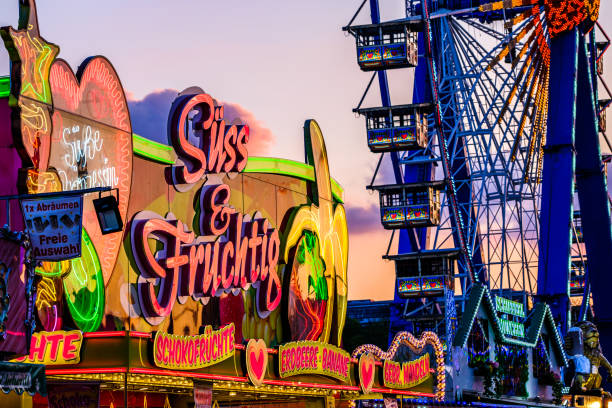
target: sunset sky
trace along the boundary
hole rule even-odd
[[[72,0],[38,0],[38,14],[41,34],[47,41],[60,45],[59,57],[67,60],[74,70],[89,55],[104,55],[113,63],[131,100],[130,105],[135,132],[159,140],[165,137],[168,108],[176,92],[197,85],[225,104],[251,126],[253,137],[258,139],[252,154],[304,161],[303,122],[312,117],[318,121],[325,136],[332,174],[344,187],[350,235],[349,266],[349,298],[389,299],[393,293],[393,264],[380,258],[386,250],[390,233],[380,227],[377,196],[366,191],[379,157],[367,149],[364,120],[355,116],[351,110],[357,105],[371,75],[360,71],[356,63],[355,42],[340,29],[349,21],[362,0],[257,1],[119,0],[92,1]],[[411,103],[412,69],[390,71],[392,104]],[[18,26],[18,0],[2,0],[0,26]],[[383,19],[402,18],[404,0],[381,0]],[[600,22],[612,33],[612,5],[602,0]],[[375,84],[362,106],[380,106],[378,90]],[[3,50],[0,54],[0,75],[9,75],[8,55]],[[368,23],[369,11],[365,6],[356,23]],[[607,68],[612,55],[607,55]]]

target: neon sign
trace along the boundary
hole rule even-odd
[[[369,394],[371,391],[374,383],[375,373],[375,360],[374,356],[370,353],[365,353],[360,356],[358,363],[358,372],[360,387],[364,394]]]
[[[240,172],[245,168],[248,156],[246,147],[249,137],[249,127],[245,125],[226,125],[223,106],[218,106],[211,96],[203,94],[181,96],[174,102],[171,113],[171,120],[169,124],[171,141],[179,158],[183,164],[172,166],[172,176],[175,184],[192,184],[201,179],[205,173]],[[195,146],[188,139],[187,126],[189,114],[194,110],[198,112],[193,128],[195,138],[199,141]]]
[[[266,344],[263,339],[250,339],[247,344],[245,351],[245,362],[247,374],[252,384],[257,387],[262,386],[268,363],[268,356]]]
[[[345,321],[347,302],[347,279],[348,231],[344,206],[333,202],[327,153],[321,130],[313,119],[305,122],[305,142],[308,162],[312,164],[315,170],[315,185],[311,192],[312,204],[299,206],[294,212],[288,225],[283,249],[281,253],[283,263],[291,267],[289,279],[288,302],[289,326],[292,340],[315,340],[340,345]],[[307,287],[301,289],[300,282],[307,282]],[[292,258],[291,253],[295,249],[296,255]]]
[[[411,388],[427,380],[430,376],[430,363],[429,354],[425,354],[416,360],[400,364],[400,363],[390,360],[385,360],[383,367],[383,381],[385,386],[390,388],[403,389]]]
[[[56,60],[51,67],[49,78],[53,99],[53,127],[49,166],[54,168],[61,183],[60,190],[71,190],[106,186],[119,189],[119,211],[123,220],[126,217],[131,188],[132,168],[132,139],[130,122],[126,99],[119,77],[109,61],[103,57],[97,56],[87,60],[81,66],[76,76],[68,64],[62,60]],[[91,241],[102,270],[103,284],[108,283],[122,243],[121,234],[102,235],[94,211],[91,196],[84,199],[84,211],[83,226]]]
[[[131,240],[135,261],[141,273],[138,286],[139,299],[144,316],[151,325],[159,324],[169,315],[176,300],[181,301],[190,296],[205,303],[208,299],[236,289],[247,290],[251,285],[257,288],[257,297],[256,301],[258,314],[263,318],[279,306],[281,298],[281,285],[277,271],[280,249],[279,233],[268,220],[257,215],[253,217],[246,216],[229,207],[230,189],[228,185],[203,185],[200,192],[197,225],[200,235],[188,230],[185,224],[170,214],[165,218],[150,212],[141,212],[135,215],[132,223]],[[243,144],[248,138],[248,127],[235,125],[225,128],[222,106],[216,106],[211,97],[205,94],[180,97],[174,105],[171,121],[177,128],[172,131],[172,139],[183,165],[173,167],[172,171],[179,181],[196,182],[208,171],[229,170],[243,170],[247,155]],[[201,137],[199,146],[194,146],[186,139],[185,122],[191,110],[200,112],[193,126]],[[163,245],[163,250],[153,253],[148,243],[151,238]],[[219,143],[223,134],[224,144]],[[202,148],[209,147],[206,154]]]
[[[110,163],[103,150],[104,139],[100,129],[89,124],[80,124],[75,121],[72,126],[64,126],[61,132],[61,145],[64,149],[63,159],[65,168],[57,170],[65,190],[78,190],[104,186],[117,187],[120,181],[116,167]]]
[[[63,331],[47,332],[43,331],[32,334],[29,356],[26,356],[13,361],[50,365],[78,364],[80,361],[80,352],[83,338],[81,331]]]
[[[50,109],[49,105],[52,101],[49,80],[49,73],[51,65],[59,51],[59,47],[46,41],[40,34],[38,25],[36,9],[33,0],[28,0],[20,4],[25,17],[19,26],[19,30],[15,30],[11,27],[5,27],[0,30],[13,65],[13,72],[21,74],[12,76],[11,81],[12,86],[11,93],[18,101],[17,111],[20,116],[15,128],[19,130],[14,138],[25,167],[32,166],[46,170],[51,142],[51,130]]]
[[[279,373],[281,378],[304,374],[316,374],[328,376],[345,382],[349,380],[350,359],[350,355],[345,351],[337,347],[324,343],[309,341],[299,341],[285,344],[279,347]]]
[[[525,333],[524,324],[519,321],[514,321],[525,317],[524,305],[522,303],[514,301],[499,296],[495,296],[495,309],[498,314],[506,315],[508,316],[499,317],[501,332],[506,335],[518,337],[525,337]]]
[[[525,312],[523,304],[519,302],[513,301],[496,295],[495,300],[495,307],[497,312],[519,317],[525,317]]]
[[[211,326],[206,326],[204,334],[197,336],[179,336],[173,335],[163,332],[157,332],[154,339],[153,352],[155,364],[159,367],[173,369],[190,370],[202,368],[216,364],[234,355],[234,334],[235,328],[233,324],[229,324],[218,330],[213,330]]]

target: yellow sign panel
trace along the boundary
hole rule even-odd
[[[324,343],[309,341],[298,341],[279,346],[279,370],[281,378],[303,374],[316,374],[323,375],[338,379],[345,382],[349,379],[350,361],[350,355],[345,351],[337,347]]]
[[[401,364],[390,360],[385,360],[383,370],[384,386],[391,388],[404,389],[411,388],[427,380],[430,376],[430,361],[429,354],[426,354],[413,361],[407,362]]]
[[[40,332],[34,333],[31,339],[30,352],[29,356],[24,357],[12,360],[16,362],[21,362],[51,365],[78,364],[80,361],[80,353],[83,337],[81,331],[68,331]]]
[[[179,336],[173,335],[163,332],[157,332],[154,341],[154,361],[157,367],[186,370],[202,368],[216,364],[234,355],[234,336],[235,328],[233,322],[218,330],[213,330],[211,326],[206,326],[205,330],[203,335],[195,336]]]

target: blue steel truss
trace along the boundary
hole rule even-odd
[[[536,294],[551,300],[557,318],[564,322],[563,311],[568,310],[570,267],[582,286],[573,288],[584,297],[579,317],[587,317],[590,282],[604,283],[603,261],[612,251],[608,201],[599,148],[597,121],[610,101],[599,101],[597,94],[600,60],[605,48],[595,41],[595,34],[581,35],[574,29],[575,42],[546,39],[552,51],[552,59],[561,58],[551,70],[551,101],[558,101],[565,111],[549,110],[548,130],[533,125],[534,105],[528,96],[535,91],[536,81],[524,72],[537,68],[535,60],[524,56],[490,66],[491,62],[522,29],[538,16],[531,16],[512,28],[504,25],[511,13],[482,14],[469,0],[446,0],[442,9],[438,1],[406,0],[406,17],[393,21],[422,22],[418,43],[419,57],[414,73],[413,103],[433,102],[435,108],[429,118],[429,141],[426,149],[384,153],[378,162],[389,156],[397,184],[439,180],[445,180],[440,223],[437,227],[404,229],[399,232],[398,255],[428,250],[457,248],[460,252],[454,290],[459,313],[473,282],[483,282],[496,292],[528,304]],[[399,330],[421,314],[441,315],[445,298],[417,300],[417,307],[406,306],[393,316],[392,330]],[[579,234],[573,222],[574,172],[582,214],[582,227],[585,245],[573,245],[571,239]],[[386,70],[376,71],[383,106],[391,106]],[[369,0],[372,23],[380,23],[379,0]],[[575,76],[566,58],[569,49],[576,59]],[[582,106],[582,119],[572,126],[576,106]],[[575,141],[574,132],[583,132],[589,136]],[[575,96],[566,94],[571,87],[579,90]],[[514,45],[517,50],[526,45],[523,39]],[[607,221],[597,224],[594,215]],[[434,329],[443,327],[439,319]]]

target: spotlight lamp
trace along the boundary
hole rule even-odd
[[[118,199],[113,194],[102,197],[100,192],[99,198],[93,200],[93,204],[96,212],[101,232],[104,235],[111,233],[123,231],[123,221],[120,214],[118,206]],[[118,189],[114,189],[117,191],[117,197],[119,194]]]

